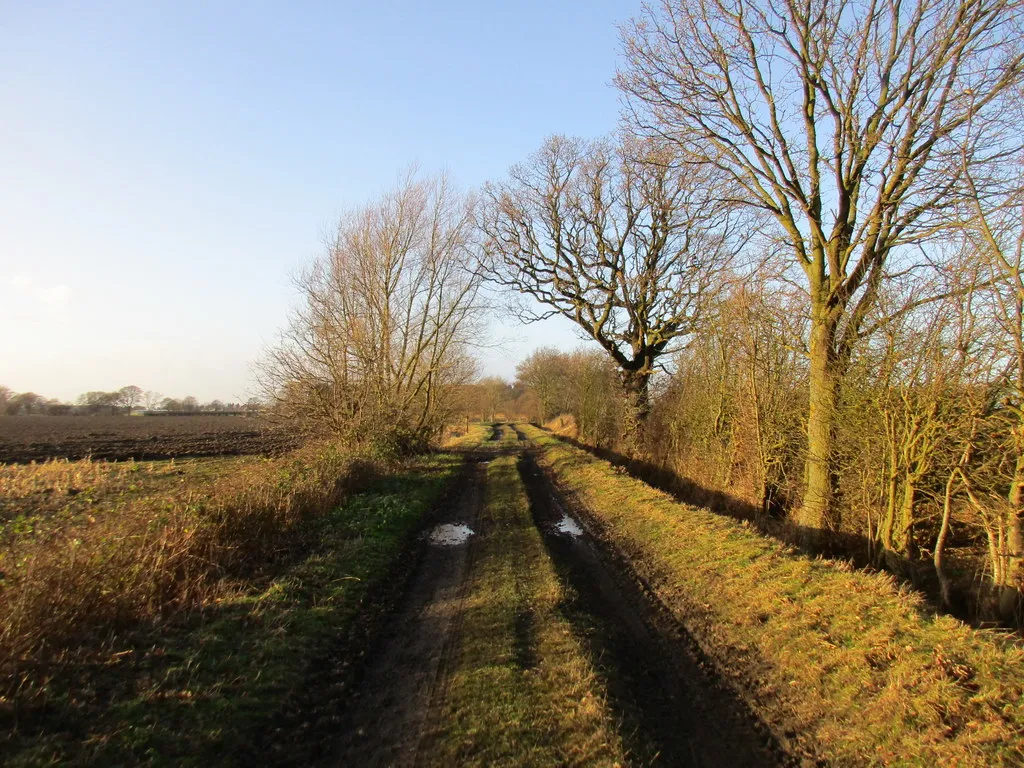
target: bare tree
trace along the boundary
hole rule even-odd
[[[910,3],[869,0],[662,0],[659,11],[649,8],[623,32],[627,66],[617,79],[629,100],[631,120],[644,131],[675,143],[688,160],[724,171],[744,190],[744,202],[771,214],[795,264],[803,271],[808,298],[810,383],[805,499],[797,522],[814,530],[839,528],[832,460],[837,398],[846,367],[887,270],[898,270],[900,253],[936,231],[938,209],[952,205],[966,191],[959,161],[960,148],[972,123],[997,131],[997,115],[1024,72],[1020,43],[1021,4],[1016,0],[916,0]],[[994,160],[1006,149],[1000,135],[973,142],[972,165]]]
[[[143,390],[139,387],[134,385],[130,385],[122,388],[118,391],[118,397],[117,404],[123,407],[130,411],[135,408],[138,404],[142,402],[144,394]]]
[[[278,346],[270,352],[261,370],[265,395],[286,414],[355,440],[370,438],[375,430],[402,430],[423,438],[441,428],[454,386],[467,380],[474,373],[467,346],[479,335],[479,280],[474,243],[473,199],[455,191],[444,176],[421,181],[410,174],[393,192],[342,219],[326,252],[297,281],[303,298]]]
[[[155,410],[160,407],[161,402],[163,401],[164,397],[161,393],[151,390],[144,392],[142,402],[147,410]]]
[[[546,347],[535,350],[525,359],[518,364],[516,370],[517,384],[535,394],[540,404],[540,419],[546,420],[558,415],[559,410],[565,408],[566,392],[569,383],[566,368],[566,355],[551,347]]]
[[[600,349],[582,348],[567,353],[548,348],[538,350],[517,366],[517,385],[537,397],[541,405],[541,418],[550,418],[556,415],[569,415],[574,419],[579,437],[591,444],[603,447],[609,446],[619,437],[620,415],[618,406],[622,400],[615,395],[620,386],[616,373],[617,368],[611,358]]]
[[[1024,173],[1019,162],[1006,165],[1001,173],[983,185],[967,160],[969,156],[965,149],[963,170],[972,193],[963,209],[959,223],[968,257],[981,274],[974,282],[979,287],[971,298],[973,311],[991,319],[994,333],[990,334],[991,353],[1001,364],[1002,370],[998,380],[1002,391],[999,412],[1004,415],[1006,440],[1003,449],[1010,462],[1005,491],[986,516],[993,521],[989,528],[997,531],[991,548],[993,580],[1000,593],[1000,610],[1004,617],[1012,616],[1019,608],[1020,591],[1024,583]],[[991,181],[998,181],[998,189],[993,192]]]
[[[670,354],[693,328],[713,288],[738,249],[733,206],[716,202],[706,191],[714,182],[711,174],[681,166],[663,144],[654,141],[588,142],[555,136],[524,164],[514,167],[507,181],[487,186],[483,228],[491,258],[490,275],[496,282],[535,299],[541,308],[525,307],[520,317],[528,322],[559,314],[573,321],[600,345],[618,367],[627,402],[625,432],[628,449],[638,450],[640,429],[649,412],[649,382],[662,355]]]
[[[32,392],[25,392],[12,395],[7,402],[6,411],[8,415],[29,415],[40,412],[45,407],[46,399],[42,396]]]
[[[88,409],[90,413],[110,412],[117,407],[119,398],[119,392],[90,391],[80,395],[77,399],[77,404]]]
[[[514,398],[512,386],[499,376],[491,376],[480,379],[476,384],[480,391],[480,405],[485,419],[494,420],[499,412],[506,411],[509,405]]]

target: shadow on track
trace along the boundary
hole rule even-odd
[[[592,662],[607,688],[610,705],[621,723],[621,735],[637,764],[676,766],[780,766],[794,764],[748,706],[723,684],[690,637],[665,609],[655,604],[624,569],[614,564],[608,550],[594,537],[585,532],[580,535],[559,531],[557,525],[574,530],[564,517],[587,524],[576,510],[571,510],[528,452],[521,457],[519,468],[529,496],[533,517],[570,598],[563,607],[564,614],[587,644]]]

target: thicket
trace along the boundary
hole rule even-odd
[[[1017,535],[1021,452],[1019,361],[1004,325],[991,311],[1006,306],[1005,285],[989,276],[973,279],[970,290],[946,287],[937,298],[886,322],[884,331],[856,348],[837,406],[838,415],[832,464],[841,524],[818,548],[888,570],[929,591],[947,607],[975,619],[1020,622]],[[797,544],[803,540],[795,515],[805,494],[808,400],[807,322],[794,296],[778,283],[743,280],[719,296],[714,312],[656,381],[642,453],[626,456],[648,477],[694,501],[751,519]],[[539,396],[538,420],[571,414],[579,440],[607,451],[625,453],[619,416],[622,397],[613,367],[598,351],[565,353],[541,349],[519,367],[519,380]]]

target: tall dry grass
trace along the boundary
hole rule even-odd
[[[4,554],[5,571],[0,585],[0,676],[9,682],[0,696],[30,683],[33,669],[78,647],[93,645],[127,627],[198,607],[216,596],[228,579],[254,573],[301,545],[308,521],[335,508],[350,491],[367,481],[374,473],[373,465],[332,445],[309,446],[279,460],[246,465],[198,490],[185,487],[160,496],[143,498],[113,514],[86,521],[75,521],[53,535],[15,540]],[[38,470],[55,474],[57,481],[74,472],[97,474],[95,468],[67,466]]]
[[[247,462],[264,461],[247,457],[230,459],[194,459],[181,462],[169,461],[151,462],[59,459],[27,464],[0,464],[0,571],[7,567],[7,555],[15,539],[26,536],[41,537],[60,532],[71,523],[110,513],[117,508],[141,503],[141,497],[172,494],[177,487],[205,485],[225,470],[237,470]]]

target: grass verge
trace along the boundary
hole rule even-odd
[[[479,423],[474,422],[469,425],[468,429],[459,428],[455,428],[449,431],[447,438],[443,444],[445,448],[454,449],[464,449],[476,447],[488,438],[491,433],[491,424]]]
[[[623,760],[622,745],[612,723],[601,687],[584,650],[560,611],[565,595],[531,518],[528,501],[518,473],[515,455],[496,457],[488,467],[486,505],[480,516],[481,538],[476,545],[472,576],[445,696],[438,717],[443,726],[428,741],[425,763],[433,765],[490,766],[615,765]],[[504,443],[515,440],[515,432],[507,429],[498,438]]]
[[[441,454],[418,460],[397,473],[377,478],[368,490],[305,521],[307,552],[272,578],[236,582],[187,619],[119,634],[89,658],[71,655],[49,661],[45,676],[28,677],[33,686],[5,700],[7,737],[1,746],[5,765],[81,764],[232,765],[246,762],[257,749],[273,749],[275,739],[265,732],[283,706],[316,676],[324,673],[319,664],[347,665],[349,659],[334,657],[338,639],[350,627],[368,593],[388,574],[422,519],[461,467],[461,457]],[[257,760],[265,762],[271,758],[264,752]]]
[[[608,463],[565,444],[535,428],[522,427],[541,448],[539,460],[588,511],[604,536],[630,559],[638,575],[685,624],[707,653],[746,695],[754,709],[784,737],[836,765],[1018,766],[1024,763],[1024,651],[1012,638],[990,631],[976,631],[949,617],[931,614],[917,596],[898,589],[889,575],[852,571],[846,564],[799,556],[777,541],[758,535],[743,523],[683,504],[616,470]]]

